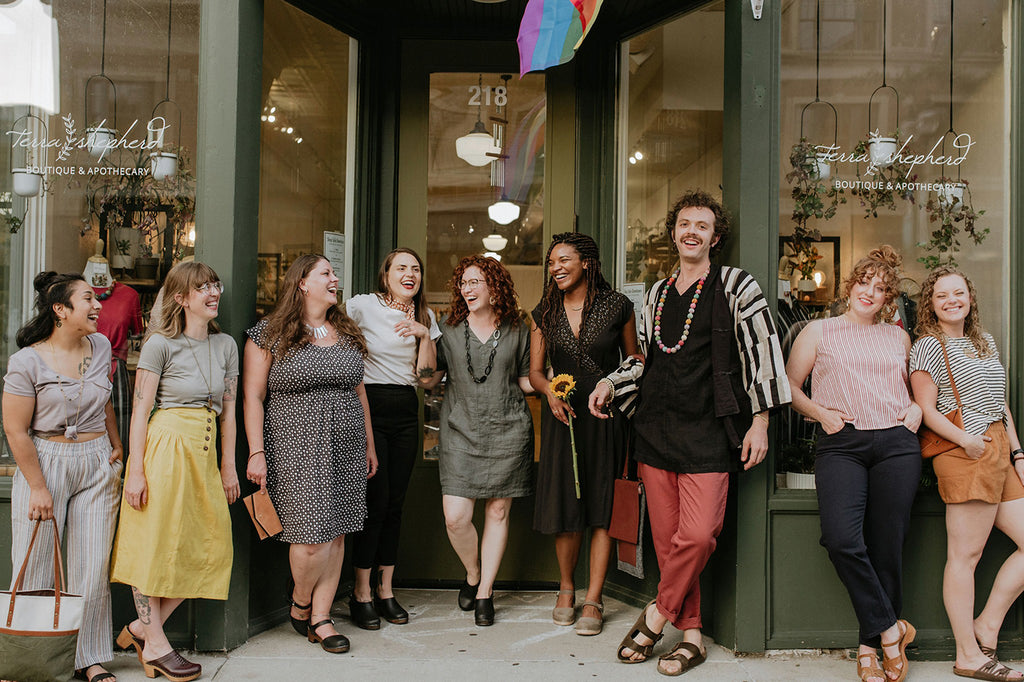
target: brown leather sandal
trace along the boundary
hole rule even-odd
[[[620,662],[631,664],[643,662],[651,656],[654,646],[663,638],[663,633],[655,633],[646,625],[646,612],[657,601],[652,599],[644,608],[628,633],[621,642],[617,651],[617,657]],[[638,634],[642,634],[652,640],[651,644],[643,645],[637,642],[635,638]],[[635,653],[640,654],[642,658],[636,659],[623,655],[623,651],[628,648]]]
[[[903,619],[899,619],[896,624],[901,633],[900,637],[894,642],[882,642],[883,652],[882,666],[886,673],[892,672],[896,674],[896,678],[885,676],[891,682],[904,682],[908,672],[908,660],[905,652],[908,645],[913,642],[916,636],[916,630],[913,625]],[[899,646],[899,655],[892,658],[884,657],[884,647]]]
[[[668,676],[678,676],[702,664],[706,659],[706,652],[701,652],[699,647],[689,642],[682,641],[677,643],[669,653],[664,654],[659,657],[659,664],[657,669],[660,674]],[[661,661],[677,661],[682,665],[678,671],[670,672],[663,669],[661,665]]]
[[[1005,682],[1018,679],[1009,677],[1013,672],[1017,672],[994,660],[988,660],[990,661],[975,670],[953,667],[954,674],[958,676],[982,680],[990,680],[996,682]]]
[[[873,653],[865,653],[857,655],[857,672],[861,682],[867,682],[868,679],[877,678],[884,680],[888,679],[879,664],[877,655]],[[862,660],[869,660],[869,665],[862,665]]]

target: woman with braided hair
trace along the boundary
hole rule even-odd
[[[627,423],[624,418],[600,420],[589,413],[586,400],[600,379],[618,367],[622,357],[637,354],[635,317],[630,299],[613,290],[601,273],[599,250],[592,237],[578,233],[563,233],[554,235],[546,260],[549,276],[542,299],[532,314],[530,381],[535,390],[545,395],[551,414],[543,414],[534,525],[539,532],[555,535],[555,547],[560,573],[560,590],[552,616],[557,625],[576,625],[577,635],[595,635],[601,632],[603,621],[602,593],[613,543],[607,532],[611,517],[614,480],[621,470],[627,443]],[[575,587],[573,579],[584,531],[591,528],[589,585],[578,623],[575,617]],[[554,395],[550,387],[548,368],[555,374],[569,374],[575,379],[576,389],[565,400]],[[572,415],[577,455],[576,474],[574,470],[569,422]]]

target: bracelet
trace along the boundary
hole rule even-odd
[[[1020,460],[1024,459],[1024,449],[1018,448],[1010,452],[1011,458],[1011,463],[1015,463]]]
[[[766,424],[766,425],[770,425],[770,421],[768,416],[766,414],[758,412],[753,415],[755,418],[759,418],[763,420]]]
[[[598,385],[603,384],[607,385],[609,392],[609,400],[613,400],[615,395],[615,388],[614,384],[611,380],[606,377],[604,377],[597,382]]]
[[[258,450],[249,454],[248,459],[249,460],[250,460],[255,456],[259,454],[265,454],[265,450]]]

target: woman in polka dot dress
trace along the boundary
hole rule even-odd
[[[366,343],[360,330],[337,303],[338,280],[328,260],[317,253],[298,257],[285,275],[276,309],[249,331],[245,350],[243,380],[245,429],[250,448],[246,477],[267,489],[284,527],[280,540],[290,543],[289,558],[294,587],[291,597],[291,622],[297,631],[332,654],[348,651],[350,642],[335,630],[330,614],[342,567],[345,534],[362,530],[366,512],[366,479],[374,475],[377,465],[363,377]]]

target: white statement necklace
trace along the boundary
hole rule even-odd
[[[326,323],[325,323],[317,327],[314,327],[306,323],[307,332],[315,339],[318,340],[326,338],[329,332]]]

